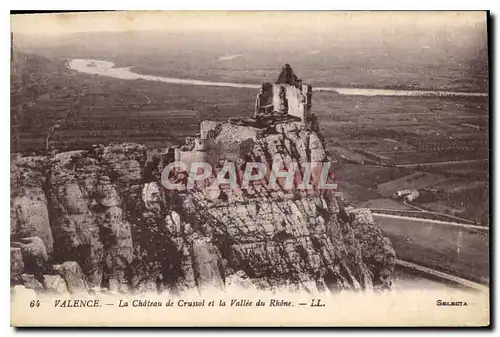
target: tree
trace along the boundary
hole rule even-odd
[[[46,137],[45,142],[46,151],[50,150],[49,149],[49,144],[50,138],[54,133],[56,129],[60,128],[61,124],[65,121],[61,119],[58,119],[52,126],[49,130]]]
[[[64,117],[57,120],[55,122],[51,127],[48,132],[45,139],[46,143],[45,146],[47,152],[49,149],[49,142],[51,137],[55,132],[58,129],[71,117],[72,117],[72,113],[74,116],[74,111],[78,111],[80,108],[80,104],[81,98],[84,94],[85,93],[80,93],[76,98],[74,102],[71,105],[66,111],[66,113]],[[71,100],[71,95],[70,98]]]

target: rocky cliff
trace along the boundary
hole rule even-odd
[[[275,289],[281,287],[305,291],[374,290],[390,289],[395,263],[395,254],[390,242],[374,224],[369,210],[353,208],[344,204],[341,196],[327,191],[302,191],[268,190],[264,185],[254,184],[243,194],[225,190],[209,191],[201,188],[179,191],[166,191],[160,183],[161,171],[170,159],[163,157],[151,158],[146,148],[140,144],[122,143],[46,156],[13,158],[11,166],[12,193],[11,200],[11,283],[40,291],[62,292],[97,291],[164,291],[177,292],[193,288],[202,291],[213,287],[224,289],[233,285],[261,289]],[[268,162],[278,155],[296,162],[328,160],[320,135],[303,124],[289,121],[259,129],[250,143],[245,139],[232,139],[245,145],[245,150],[239,153],[238,164],[250,161]],[[211,133],[212,143],[219,144],[244,133],[236,133],[226,124]],[[185,151],[195,150],[196,141],[190,140],[185,147]]]

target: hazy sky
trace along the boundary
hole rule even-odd
[[[486,12],[474,12],[329,12],[325,11],[252,12],[243,11],[237,12],[225,12],[215,11],[209,12],[183,11],[171,12],[142,11],[140,12],[126,12],[51,14],[11,15],[11,30],[16,33],[44,35],[99,31],[138,31],[143,30],[176,31],[242,31],[282,30],[295,29],[309,31],[347,31],[354,29],[359,32],[368,31],[373,29],[394,30],[443,28],[484,26],[486,21]]]

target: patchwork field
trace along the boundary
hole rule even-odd
[[[334,95],[327,93],[315,93],[313,110],[320,116],[321,129],[327,140],[331,155],[351,164],[343,164],[337,173],[340,187],[352,203],[365,204],[370,200],[390,197],[396,191],[406,189],[433,190],[431,199],[421,191],[422,198],[415,201],[415,206],[428,210],[458,216],[487,225],[489,220],[489,119],[487,98],[437,97],[367,97]],[[481,126],[475,129],[464,125],[462,121]],[[428,166],[424,164],[446,162],[447,164]],[[399,210],[408,207],[400,203]],[[406,167],[396,166],[411,164]]]
[[[419,189],[432,188],[440,192],[437,198],[419,202],[418,206],[425,209],[457,215],[486,224],[488,219],[488,151],[489,110],[487,97],[414,97],[350,96],[318,91],[313,97],[313,112],[319,117],[321,133],[325,138],[331,157],[341,162],[337,172],[340,188],[351,202],[358,204],[389,197],[397,190],[409,188]],[[195,135],[199,129],[199,121],[205,118],[222,119],[252,115],[256,91],[252,89],[181,85],[139,80],[122,80],[70,71],[60,58],[47,59],[38,55],[17,51],[12,65],[11,88],[12,152],[35,153],[45,151],[47,134],[57,120],[61,126],[50,135],[49,148],[60,150],[87,148],[93,144],[126,141],[142,143],[153,149],[181,143],[185,137]],[[260,81],[272,81],[280,69],[276,69],[274,74],[269,73]],[[248,81],[252,82],[259,69],[249,70]],[[423,164],[445,161],[451,163],[437,166],[419,166]],[[454,163],[471,160],[485,160],[481,162]],[[243,74],[240,82],[247,81]],[[308,74],[302,74],[306,82]],[[411,167],[396,167],[407,164]]]

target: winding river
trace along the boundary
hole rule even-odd
[[[161,76],[145,75],[132,72],[130,67],[115,68],[113,62],[108,61],[85,59],[73,59],[69,61],[69,68],[79,72],[104,76],[126,80],[138,80],[138,79],[184,85],[211,86],[224,87],[245,88],[256,89],[260,88],[261,84],[254,84],[223,82],[208,81],[191,79],[185,79]],[[316,87],[313,91],[320,91],[333,92],[343,95],[370,96],[454,96],[477,97],[487,97],[487,93],[475,93],[446,91],[402,90],[361,88],[322,87]]]

